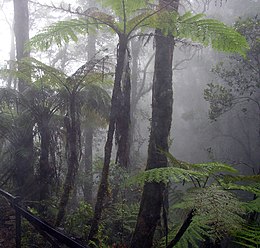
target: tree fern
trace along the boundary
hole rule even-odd
[[[253,248],[260,247],[260,226],[258,225],[253,225],[247,226],[249,225],[244,225],[237,233],[235,236],[235,240],[234,242],[242,246],[243,247]]]
[[[78,18],[80,19],[73,19],[64,21],[60,21],[53,24],[45,28],[39,33],[30,39],[30,41],[28,45],[28,48],[36,48],[41,50],[45,50],[49,48],[51,45],[55,44],[59,46],[61,46],[65,43],[72,41],[76,42],[78,39],[78,34],[87,34],[89,31],[89,29],[93,29],[88,20],[83,18]]]
[[[39,48],[43,50],[48,48],[52,44],[56,44],[59,46],[72,40],[77,41],[78,34],[86,34],[90,27],[98,28],[99,24],[104,24],[110,27],[118,34],[123,33],[129,35],[134,31],[142,27],[159,28],[166,34],[172,33],[176,40],[185,39],[190,39],[194,42],[198,42],[206,46],[210,46],[218,51],[231,52],[237,52],[244,55],[248,46],[246,39],[232,28],[217,20],[204,18],[204,15],[200,14],[194,15],[190,12],[180,15],[175,12],[169,12],[162,10],[153,11],[147,4],[147,1],[142,0],[138,1],[122,0],[105,0],[103,4],[112,8],[117,17],[97,10],[90,13],[86,13],[86,18],[81,18],[58,22],[48,27],[31,39],[30,45]],[[143,8],[141,13],[136,10]]]
[[[197,178],[206,177],[206,173],[180,168],[172,167],[167,167],[163,168],[157,168],[141,172],[137,175],[128,180],[128,185],[135,184],[140,185],[144,185],[144,183],[149,182],[165,183],[174,182],[181,182],[185,181],[189,182],[192,181],[191,177]]]
[[[188,209],[192,209],[196,212],[194,214],[198,219],[197,225],[202,224],[207,226],[207,235],[213,240],[220,239],[227,235],[232,233],[238,229],[240,229],[242,224],[244,223],[244,219],[240,216],[245,213],[241,203],[231,192],[224,190],[218,186],[214,185],[204,188],[198,188],[190,190],[186,193],[182,202],[175,205],[174,208]],[[194,222],[193,225],[196,225]]]
[[[207,231],[211,228],[207,225],[206,219],[196,216],[194,216],[191,223],[185,232],[181,239],[174,247],[178,248],[189,247],[190,244],[193,248],[198,248],[200,247],[200,243],[205,241],[206,238],[210,236]],[[181,224],[174,226],[168,235],[168,240],[172,240],[176,235],[181,226]],[[164,237],[158,243],[155,247],[158,248],[162,248],[166,247],[166,238]]]
[[[194,42],[197,42],[205,46],[210,46],[214,49],[219,51],[230,52],[237,52],[244,56],[245,56],[246,50],[249,48],[246,40],[244,36],[235,31],[232,27],[229,27],[222,22],[214,19],[207,19],[204,15],[200,14],[194,15],[192,13],[188,12],[183,15],[179,15],[179,14],[175,12],[171,13],[163,13],[163,12],[150,18],[147,22],[150,22],[150,26],[156,27],[161,29],[165,33],[172,33],[176,39],[190,39]]]
[[[116,16],[122,18],[120,19],[124,19],[124,16],[126,16],[126,21],[132,18],[133,17],[133,13],[135,13],[139,10],[145,8],[147,8],[147,3],[153,1],[141,0],[137,1],[127,0],[99,0],[99,2],[101,2],[103,6],[104,7],[108,7],[112,9],[116,15]]]

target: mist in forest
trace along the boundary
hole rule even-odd
[[[142,1],[134,4],[125,0],[52,1],[2,0],[0,17],[2,42],[0,53],[0,188],[20,196],[22,203],[53,226],[58,228],[84,245],[115,247],[181,247],[197,245],[201,247],[233,247],[233,241],[243,244],[248,237],[249,229],[242,229],[243,223],[247,223],[255,234],[250,236],[250,244],[258,241],[251,237],[259,235],[260,114],[259,67],[259,0],[190,0]],[[28,228],[22,239],[26,244],[35,231]],[[0,246],[4,223],[0,217]],[[219,213],[214,211],[223,207],[223,214],[218,222]],[[190,34],[180,25],[191,25]],[[39,247],[49,247],[39,238]],[[250,201],[245,208],[245,199]]]

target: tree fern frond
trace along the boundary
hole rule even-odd
[[[125,14],[127,19],[126,21],[133,17],[133,14],[137,11],[141,9],[146,8],[149,1],[145,0],[140,0],[136,1],[130,0],[98,0],[102,3],[103,7],[109,7],[113,10],[116,15],[122,19],[124,18],[124,14]]]
[[[91,28],[92,31],[91,25],[89,25],[89,20],[82,18],[80,19],[73,19],[65,21],[60,21],[53,24],[45,28],[38,34],[31,38],[28,44],[28,48],[35,48],[41,50],[45,50],[49,48],[52,44],[55,44],[59,46],[62,46],[62,44],[67,43],[71,40],[76,42],[78,39],[78,34],[84,34],[88,33]]]
[[[260,182],[259,184],[260,179],[260,175],[251,175],[247,176],[240,175],[236,176],[228,175],[224,175],[220,181],[219,181],[221,184],[223,188],[231,190],[240,190],[250,192],[254,194],[260,194]]]
[[[167,156],[169,163],[170,166],[186,169],[204,172],[206,174],[203,174],[209,176],[217,173],[229,172],[227,173],[237,173],[238,171],[230,165],[218,162],[198,163],[194,164],[183,161],[177,159],[171,154],[167,152],[161,151],[162,152]]]
[[[111,98],[107,92],[103,89],[100,87],[96,85],[90,85],[83,90],[81,91],[79,96],[82,100],[83,103],[84,101],[84,106],[82,107],[86,110],[84,112],[89,109],[90,109],[100,116],[106,120],[109,118]]]
[[[198,42],[206,46],[210,46],[214,49],[219,51],[230,52],[237,52],[244,56],[245,56],[246,51],[249,47],[246,40],[244,36],[243,36],[237,32],[232,28],[217,20],[211,19],[202,19],[202,15],[191,17],[186,20],[180,17],[177,24],[177,37],[182,38],[189,38],[193,41]]]
[[[191,168],[201,171],[206,172],[210,175],[218,173],[228,172],[231,173],[237,173],[238,171],[230,165],[224,164],[225,163],[215,162],[209,162],[207,163],[191,164]]]
[[[257,184],[244,185],[232,183],[223,183],[221,182],[222,187],[229,190],[240,190],[250,192],[254,194],[260,194],[260,184],[258,183],[259,184],[255,183]]]
[[[204,15],[200,14],[194,15],[189,12],[181,15],[175,12],[170,12],[166,13],[162,12],[152,18],[150,23],[152,27],[158,28],[162,30],[164,34],[171,34],[177,39],[190,39],[194,42],[200,43],[205,46],[210,46],[214,49],[219,51],[228,52],[235,52],[239,53],[245,57],[246,51],[249,47],[247,42],[244,36],[243,36],[232,28],[217,20],[204,18]]]
[[[28,84],[32,83],[35,87],[42,87],[43,83],[43,81],[46,86],[50,86],[53,88],[58,87],[56,86],[60,87],[60,85],[64,83],[67,76],[62,72],[58,70],[53,67],[49,66],[38,60],[34,58],[30,57],[31,58],[25,58],[20,61],[16,62],[16,66],[23,69],[15,70],[17,69],[8,69],[0,70],[0,76],[6,76],[11,74],[13,77],[25,80]]]
[[[260,195],[258,194],[255,199],[251,201],[245,202],[242,203],[243,206],[247,212],[251,213],[255,212],[256,213],[260,213]]]
[[[195,216],[202,219],[208,226],[211,230],[211,238],[215,239],[220,238],[238,229],[244,221],[241,216],[244,212],[242,205],[239,201],[231,192],[224,190],[218,186],[213,185],[206,188],[198,188],[188,191],[184,197],[183,202],[177,203],[174,207],[178,208],[187,209],[195,209]]]
[[[181,182],[185,181],[189,182],[192,180],[191,177],[195,178],[206,177],[206,173],[196,171],[173,167],[166,167],[164,168],[157,168],[145,171],[144,171],[133,177],[129,180],[128,184],[135,184],[142,185],[147,182],[168,183],[171,181],[174,182]]]
[[[260,226],[258,225],[252,225],[250,226],[244,226],[239,230],[238,231],[235,236],[235,240],[234,242],[243,246],[243,247],[247,247],[252,248],[259,247],[260,243]]]

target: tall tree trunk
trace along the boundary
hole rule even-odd
[[[139,99],[137,99],[137,95],[138,93],[137,89],[138,81],[138,60],[141,46],[142,42],[138,39],[139,40],[132,39],[131,42],[131,48],[132,54],[131,52],[132,58],[132,74],[131,78],[132,82],[131,86],[131,101],[130,118],[131,124],[129,132],[129,143],[130,155],[129,153],[130,159],[130,165],[131,167],[131,163],[134,158],[135,151],[134,144],[134,140],[136,124],[137,121],[135,116],[136,112],[137,104]]]
[[[84,200],[88,203],[92,205],[93,203],[93,196],[92,198],[93,190],[93,171],[92,165],[93,141],[93,137],[94,131],[92,127],[86,127],[84,131],[84,178],[83,192],[84,196]]]
[[[114,85],[111,102],[111,111],[109,119],[109,126],[108,131],[107,138],[104,151],[104,162],[102,171],[101,180],[98,191],[94,214],[91,227],[88,238],[89,241],[93,241],[97,242],[96,236],[98,232],[99,223],[100,221],[103,208],[103,204],[108,190],[108,179],[110,162],[113,143],[113,139],[115,130],[115,126],[118,118],[119,111],[121,111],[121,103],[122,95],[121,84],[124,68],[127,50],[127,37],[124,35],[119,36],[119,41],[117,55],[117,60]]]
[[[14,70],[15,64],[14,66],[15,56],[15,40],[14,29],[13,31],[14,27],[14,22],[13,20],[12,26],[10,23],[11,40],[10,56],[9,59],[10,57],[9,68],[10,70]],[[13,84],[13,88],[16,89],[16,79],[11,75],[9,75],[7,81],[7,87],[10,88],[12,87],[12,82]]]
[[[41,151],[40,149],[39,170],[39,181],[40,187],[39,200],[45,200],[49,198],[50,192],[50,186],[52,175],[52,173],[49,161],[50,141],[49,119],[48,112],[47,115],[43,113],[41,117],[40,116],[41,120],[38,124],[39,125],[40,139],[40,145]]]
[[[129,58],[128,49],[125,54],[124,66],[123,70],[121,90],[120,98],[119,103],[119,107],[116,122],[116,141],[118,146],[116,159],[116,163],[121,167],[128,168],[129,163],[130,145],[129,141],[130,123],[130,104],[131,86],[130,73]]]
[[[16,57],[18,61],[22,59],[22,58],[29,57],[30,55],[28,48],[26,51],[25,47],[25,43],[29,41],[29,15],[28,4],[28,0],[13,0],[14,6],[14,27],[16,46]],[[26,82],[23,81],[25,80],[19,79],[18,82],[18,91],[23,92],[26,87]],[[22,70],[22,68],[18,66],[18,70]]]
[[[174,40],[172,36],[164,36],[160,29],[155,30],[155,42],[156,46],[155,63],[153,83],[152,94],[152,116],[150,137],[148,151],[148,157],[146,171],[155,168],[167,167],[167,157],[159,150],[168,151],[168,139],[170,132],[172,117],[173,94],[172,89],[172,64],[174,45]],[[141,203],[136,226],[131,243],[132,248],[152,247],[153,243],[153,236],[160,218],[163,201],[163,194],[166,186],[162,183],[151,183],[145,183],[142,196]],[[167,9],[169,10],[178,8],[179,0],[175,0],[172,6],[168,6]],[[159,0],[160,8],[173,1],[171,0]]]
[[[84,132],[84,183],[83,188],[84,200],[93,206],[93,165],[92,167],[93,161],[93,144],[94,128],[92,127],[93,123],[89,123],[85,128]],[[96,53],[96,36],[93,34],[89,34],[88,37],[87,52],[88,57],[88,61],[91,61],[94,57]],[[89,7],[93,7],[97,4],[93,1],[89,1]],[[89,121],[91,122],[91,120],[87,120]]]
[[[28,132],[27,133],[21,143],[17,144],[17,149],[15,161],[16,161],[15,166],[16,167],[15,180],[17,183],[17,194],[25,197],[26,188],[30,182],[33,178],[33,167],[32,163],[33,159],[33,140],[32,127],[28,128],[25,124],[25,130],[20,133]],[[29,21],[28,0],[13,0],[14,6],[14,28],[16,47],[16,57],[18,61],[25,57],[29,57],[29,51],[25,49],[25,44],[29,39]],[[25,89],[27,84],[24,80],[20,79],[18,81],[18,90],[22,93]],[[21,147],[23,150],[23,155],[20,157]],[[22,108],[19,104],[18,111],[22,110]],[[18,70],[22,70],[21,66],[18,66]]]
[[[67,144],[68,148],[67,161],[68,170],[66,176],[61,197],[59,204],[59,208],[57,216],[55,226],[59,226],[65,215],[66,207],[72,192],[75,185],[76,177],[78,171],[79,165],[78,137],[79,133],[77,121],[76,93],[74,89],[69,96],[69,107],[68,116],[64,117],[64,122],[67,133]]]

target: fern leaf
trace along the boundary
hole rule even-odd
[[[31,38],[28,44],[28,47],[33,48],[39,49],[40,50],[44,50],[48,49],[51,45],[55,44],[59,46],[61,46],[65,43],[67,43],[71,40],[75,41],[75,43],[78,39],[78,34],[85,34],[89,32],[89,28],[91,27],[88,20],[83,18],[81,19],[73,19],[65,21],[60,21],[53,24],[45,28],[38,34]]]
[[[177,182],[181,182],[185,181],[190,182],[192,177],[196,178],[197,177],[206,177],[206,173],[196,171],[183,169],[181,168],[170,167],[167,167],[163,168],[157,168],[149,170],[142,172],[137,175],[133,177],[128,181],[128,185],[136,184],[141,185],[142,185],[147,182],[166,183],[171,182],[169,181]]]
[[[146,8],[149,1],[145,0],[140,0],[136,1],[130,0],[98,0],[102,3],[103,7],[109,7],[114,11],[115,15],[121,19],[125,18],[124,17],[125,14],[127,19],[127,20],[131,19],[136,11],[137,11],[143,8]]]
[[[231,232],[233,232],[238,229],[244,221],[241,216],[244,212],[242,205],[238,200],[231,192],[224,190],[218,186],[213,185],[206,188],[198,188],[188,191],[184,198],[182,202],[175,204],[174,208],[189,209],[195,209],[195,215],[203,221],[211,230],[210,235],[212,239],[220,238]]]
[[[253,226],[253,225],[251,226],[243,226],[243,228],[239,230],[235,236],[236,240],[234,242],[243,246],[244,247],[259,247],[260,243],[260,226],[258,225]]]
[[[204,15],[201,14],[193,15],[189,12],[181,16],[177,13],[173,12],[174,13],[160,13],[156,16],[152,18],[151,26],[158,28],[162,30],[164,34],[171,34],[177,39],[190,39],[194,42],[198,42],[205,46],[210,46],[214,49],[219,51],[228,52],[235,52],[239,53],[245,57],[246,52],[249,47],[245,37],[240,34],[232,28],[217,20],[204,18]]]

